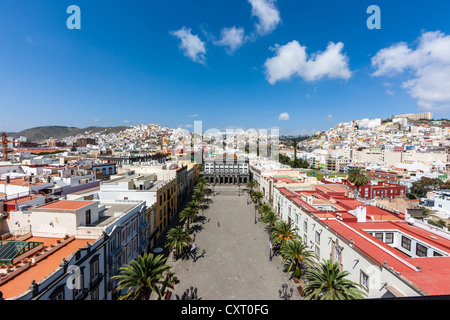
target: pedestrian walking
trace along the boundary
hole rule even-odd
[[[218,221],[218,227],[220,227],[220,223]]]

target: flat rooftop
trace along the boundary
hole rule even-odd
[[[135,207],[141,203],[135,202],[129,202],[125,203],[121,202],[101,202],[99,203],[107,208],[103,212],[104,216],[99,218],[98,220],[90,225],[90,227],[105,227],[109,225],[119,218],[123,214],[131,210]]]
[[[59,200],[54,202],[53,202],[37,207],[37,209],[49,209],[68,210],[77,210],[82,208],[95,202],[95,201],[74,200]]]

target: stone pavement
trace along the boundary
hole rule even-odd
[[[198,298],[205,300],[280,300],[279,293],[282,284],[287,283],[289,289],[294,288],[292,299],[301,299],[294,282],[289,279],[291,273],[284,272],[280,256],[274,256],[271,262],[269,258],[269,236],[262,221],[255,224],[255,208],[252,202],[248,204],[245,193],[238,197],[238,186],[215,186],[216,195],[211,196],[211,200],[204,212],[200,212],[198,221],[193,225],[195,230],[194,236],[196,247],[196,257],[189,255],[182,260],[174,261],[171,253],[166,263],[172,266],[172,270],[179,281],[175,286],[171,300],[181,299],[185,290],[192,286],[197,289]]]

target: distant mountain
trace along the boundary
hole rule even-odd
[[[98,132],[111,133],[116,133],[124,130],[130,127],[125,126],[109,127],[99,127],[93,126],[85,128],[81,128],[62,126],[42,126],[23,130],[19,132],[7,133],[7,135],[11,137],[16,138],[23,136],[27,137],[30,141],[36,142],[49,139],[61,139],[65,137],[72,136],[79,134],[83,134],[87,131],[94,133]]]

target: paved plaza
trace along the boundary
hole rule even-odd
[[[280,256],[274,256],[270,262],[269,236],[262,221],[255,224],[255,207],[247,198],[245,193],[238,197],[238,186],[215,186],[216,195],[210,196],[211,201],[207,204],[208,208],[200,212],[198,221],[193,225],[196,250],[196,256],[187,256],[174,262],[171,254],[166,262],[173,266],[172,270],[179,281],[176,285],[171,299],[181,299],[186,289],[192,286],[197,289],[198,298],[205,300],[280,300],[279,291],[284,283],[288,283],[288,289],[293,288],[293,299],[301,299],[294,282],[289,280],[290,274],[284,272]]]

